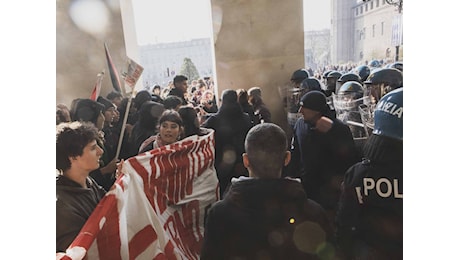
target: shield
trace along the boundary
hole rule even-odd
[[[367,138],[368,136],[367,132],[363,123],[359,109],[359,105],[363,104],[365,98],[357,96],[353,93],[348,94],[337,94],[332,93],[332,97],[337,119],[341,120],[343,122],[348,125],[351,131],[354,138]]]

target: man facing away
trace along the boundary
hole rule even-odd
[[[230,187],[223,199],[212,206],[205,221],[205,231],[201,254],[201,259],[317,259],[332,256],[334,248],[331,242],[333,236],[332,228],[324,210],[321,206],[307,197],[299,180],[288,178],[281,178],[283,166],[289,163],[290,153],[287,149],[287,141],[285,132],[278,126],[272,123],[265,123],[254,126],[248,133],[245,140],[245,152],[242,157],[244,165],[249,170],[249,177],[234,178]]]

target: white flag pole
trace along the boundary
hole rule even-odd
[[[128,57],[128,67],[127,72],[123,73],[124,75],[125,85],[127,85],[131,88],[131,92],[129,95],[129,97],[124,117],[117,148],[116,154],[116,158],[119,159],[119,156],[123,139],[127,120],[134,93],[134,88],[136,83],[143,71],[143,67],[138,64]]]

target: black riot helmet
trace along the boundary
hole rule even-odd
[[[389,67],[389,68],[393,68],[398,70],[402,72],[403,72],[403,63],[399,61],[392,63]]]
[[[291,81],[292,81],[298,84],[302,82],[304,79],[309,77],[309,72],[304,69],[299,69],[295,71],[294,71],[291,77]]]
[[[380,62],[377,60],[373,60],[369,63],[369,67],[375,68],[379,68],[380,66]]]
[[[331,92],[335,92],[336,84],[337,80],[343,75],[340,72],[336,71],[332,71],[327,75],[326,90],[326,91]],[[328,94],[327,96],[329,96]]]
[[[375,106],[380,99],[386,94],[393,90],[398,88],[403,87],[403,74],[399,70],[392,68],[384,68],[380,69],[377,69],[372,72],[364,83],[365,85],[365,95],[368,99],[364,102],[368,105]]]
[[[355,81],[359,82],[360,80],[360,76],[352,72],[349,72],[344,74],[337,80],[336,85],[335,93],[338,94],[338,92],[342,85],[346,82],[351,81]]]
[[[348,81],[344,83],[338,91],[338,94],[344,94],[357,93],[362,95],[364,93],[364,89],[362,85],[357,81]]]
[[[385,68],[381,69],[378,69],[373,71],[368,77],[364,84],[380,84],[382,83],[391,87],[394,89],[401,87],[402,87],[403,83],[403,77],[402,73],[398,70],[393,68]]]
[[[360,77],[360,81],[363,82],[365,81],[370,74],[370,68],[366,65],[361,65],[355,68],[355,73]]]
[[[309,77],[309,78],[304,79],[301,84],[300,87],[302,90],[305,89],[309,91],[313,90],[322,91],[321,86],[321,84],[319,80],[313,77]]]
[[[329,70],[325,71],[322,75],[322,81],[324,84],[325,87],[327,82],[327,77],[329,73],[333,71],[334,70]]]

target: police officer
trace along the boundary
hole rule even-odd
[[[370,74],[370,68],[366,65],[360,65],[354,69],[354,73],[356,73],[360,78],[360,82],[362,83],[367,80],[367,78]]]
[[[339,90],[343,84],[349,81],[355,81],[360,82],[360,76],[357,74],[353,72],[348,72],[341,75],[340,78],[338,78],[336,83],[335,94],[338,94]]]
[[[343,84],[338,91],[337,95],[333,94],[333,100],[336,113],[336,117],[341,120],[349,126],[355,140],[359,138],[367,137],[366,132],[362,123],[361,116],[358,108],[363,102],[364,89],[362,85],[357,81],[348,81]]]
[[[287,98],[287,120],[289,125],[293,128],[298,118],[302,116],[298,112],[299,108],[299,104],[301,95],[301,85],[304,79],[309,78],[309,73],[304,69],[299,69],[294,71],[291,77],[291,88],[288,89]]]
[[[374,130],[364,146],[364,157],[363,161],[352,166],[345,174],[336,220],[337,234],[337,240],[340,252],[345,259],[403,259],[403,88],[398,88],[385,95],[378,103],[374,115],[375,123]]]

